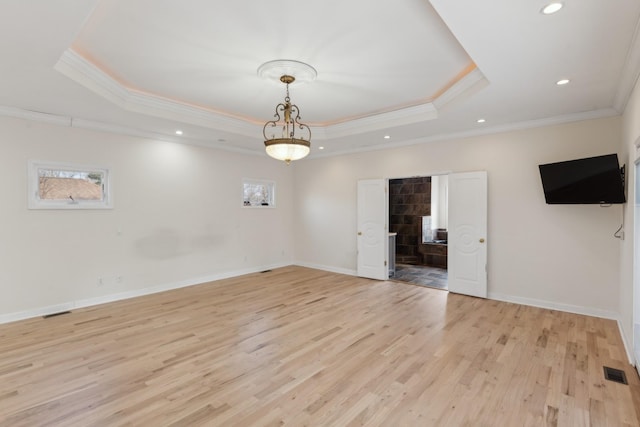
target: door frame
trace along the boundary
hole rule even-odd
[[[636,197],[640,189],[638,184],[640,184],[640,157],[635,159],[632,177],[634,184],[634,191],[631,195],[627,190],[627,198],[628,203],[633,203],[632,207],[634,228],[633,233],[632,258],[632,325],[631,336],[632,340],[630,349],[637,372],[640,376],[640,260],[637,259],[640,252],[640,200]],[[630,183],[631,179],[627,178],[627,188],[631,187]]]
[[[389,181],[399,179],[421,178],[428,177],[449,175],[455,172],[449,170],[441,171],[429,173],[429,172],[415,174],[408,176],[405,175],[401,176],[395,176],[387,177],[383,178],[388,189],[389,187]],[[388,193],[385,202],[386,206],[385,208],[387,215],[387,224],[391,214],[390,213],[389,199],[390,195]],[[388,231],[391,232],[388,225]],[[448,291],[448,287],[446,290]]]

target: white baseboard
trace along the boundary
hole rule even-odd
[[[8,323],[20,320],[23,320],[36,317],[69,311],[75,308],[75,302],[67,302],[65,303],[57,304],[33,309],[19,312],[4,314],[0,315],[0,324]]]
[[[340,268],[335,267],[316,264],[299,261],[295,261],[293,265],[304,267],[321,270],[335,273],[348,275],[353,276],[357,276],[357,271],[355,270]]]
[[[635,364],[633,355],[631,351],[631,347],[628,345],[619,313],[611,311],[587,307],[565,304],[542,300],[518,297],[497,293],[489,292],[488,297],[489,299],[525,305],[554,310],[602,318],[613,320],[617,322],[619,331],[623,344],[626,353],[630,364]]]
[[[629,346],[626,337],[624,329],[622,320],[618,317],[616,320],[617,320],[618,327],[621,338],[630,364],[634,366],[636,365],[636,361],[632,350],[633,350],[632,346]]]
[[[195,278],[139,289],[91,298],[73,301],[6,314],[0,314],[0,324],[12,322],[66,311],[138,297],[200,284],[278,268],[285,267],[292,264],[284,263],[231,271]],[[504,294],[489,292],[488,297],[489,299],[573,313],[614,320],[617,322],[621,338],[630,364],[635,365],[635,359],[626,339],[622,323],[618,313],[605,310],[559,303],[543,300],[511,296]],[[353,276],[357,276],[357,271],[353,270],[297,261],[293,265]]]
[[[239,276],[287,266],[291,264],[286,263],[284,264],[276,264],[239,270],[230,271],[201,277],[187,279],[176,282],[163,284],[155,286],[139,289],[80,300],[71,301],[59,304],[35,308],[23,311],[5,314],[0,314],[0,324],[8,323],[21,320],[87,307],[118,301],[141,296],[167,291],[200,284]]]
[[[559,303],[545,300],[541,300],[514,296],[499,293],[489,292],[487,297],[490,299],[507,302],[536,307],[585,315],[613,320],[617,321],[621,325],[619,318],[619,313],[612,311],[580,306]],[[295,261],[294,265],[347,275],[357,276],[357,271],[329,266],[316,264],[300,261]]]
[[[579,306],[529,298],[520,297],[497,293],[489,292],[487,297],[490,299],[507,302],[536,307],[573,313],[602,318],[614,320],[618,321],[619,315],[617,312],[587,307]]]

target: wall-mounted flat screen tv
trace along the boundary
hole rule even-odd
[[[547,204],[604,204],[625,203],[624,176],[624,169],[620,168],[616,153],[600,156],[566,161],[539,165],[540,172],[545,198]]]

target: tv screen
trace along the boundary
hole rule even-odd
[[[547,204],[602,204],[625,203],[624,182],[624,177],[619,165],[616,153],[607,155],[567,161],[539,165],[542,184]]]

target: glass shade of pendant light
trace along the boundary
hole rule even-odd
[[[289,84],[295,82],[295,77],[288,75],[282,75],[279,80],[286,85],[286,95],[284,103],[280,103],[276,106],[275,119],[264,124],[263,131],[264,141],[267,153],[270,157],[284,161],[287,165],[292,161],[301,159],[308,155],[310,151],[311,130],[307,125],[300,122],[301,119],[299,109],[296,105],[291,103],[289,93]],[[269,132],[273,132],[268,136]]]

